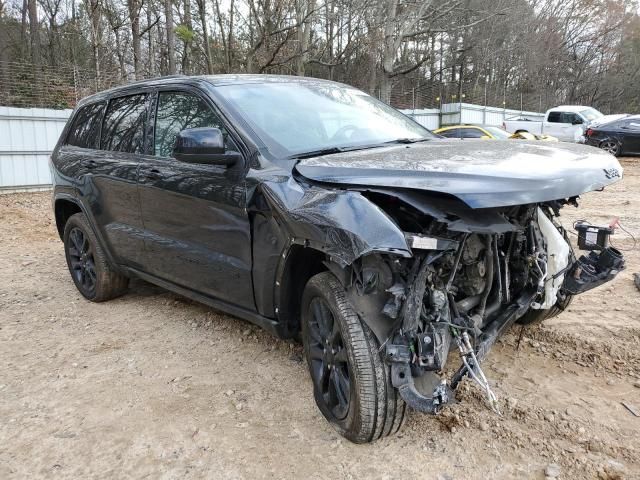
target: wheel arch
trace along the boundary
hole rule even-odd
[[[78,202],[74,199],[66,197],[62,197],[54,199],[54,211],[56,226],[60,239],[63,240],[65,225],[71,216],[78,213],[83,213],[83,210]]]
[[[72,215],[79,213],[83,213],[86,217],[90,227],[105,255],[113,268],[121,273],[125,273],[121,266],[116,262],[101,233],[94,223],[94,218],[89,211],[82,203],[80,199],[67,193],[55,193],[53,203],[56,226],[60,239],[64,241],[64,232],[66,223]]]
[[[313,276],[324,271],[331,270],[327,263],[325,254],[321,251],[304,245],[294,244],[285,252],[285,257],[276,281],[276,290],[275,309],[283,337],[295,337],[299,335],[300,329],[300,317],[302,296],[307,283]]]

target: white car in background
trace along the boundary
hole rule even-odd
[[[526,132],[542,135],[550,135],[557,138],[561,141],[574,142],[583,142],[586,129],[592,122],[606,119],[606,116],[594,108],[586,106],[570,105],[563,105],[547,110],[543,121],[534,120],[525,116],[512,119],[506,119],[503,123],[503,128],[511,133]]]

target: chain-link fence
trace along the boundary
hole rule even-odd
[[[40,66],[27,63],[5,62],[0,62],[0,106],[20,107],[27,108],[35,107],[60,109],[73,108],[80,99],[101,90],[123,83],[117,75],[102,75],[98,78],[93,72],[65,66]]]
[[[122,78],[117,74],[109,72],[98,75],[94,72],[67,66],[38,66],[27,63],[0,62],[0,106],[58,108],[72,108],[81,98],[94,93],[130,81]],[[391,105],[400,109],[413,109],[440,108],[443,104],[458,103],[465,103],[524,111],[542,111],[558,104],[561,100],[542,92],[526,92],[514,86],[502,86],[479,82],[461,84],[432,81],[425,81],[418,78],[406,78],[394,84],[388,97]],[[380,92],[375,92],[376,96],[383,97]]]

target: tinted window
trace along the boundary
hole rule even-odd
[[[177,134],[185,129],[204,127],[214,127],[223,130],[222,122],[212,109],[200,98],[192,94],[173,92],[160,92],[156,116],[154,150],[156,156],[171,157]]]
[[[443,132],[438,132],[438,134],[447,138],[459,138],[459,136],[458,129],[450,129],[452,130],[441,131]]]
[[[101,149],[106,150],[139,153],[143,151],[144,137],[144,132],[146,120],[146,95],[142,94],[112,99],[109,103],[108,109],[104,120],[101,143]]]
[[[634,120],[636,121],[631,120],[633,121],[629,121],[628,125],[628,129],[636,131],[640,131],[640,120]]]
[[[583,121],[577,114],[573,113],[564,113],[562,116],[562,123],[567,123],[571,124],[574,122],[579,122],[580,124],[584,122]]]
[[[480,138],[484,136],[485,135],[481,130],[473,128],[460,128],[459,131],[458,136],[461,138]]]
[[[79,109],[75,116],[67,138],[66,144],[86,148],[98,148],[98,144],[100,131],[100,127],[105,106],[104,102],[85,106]]]
[[[562,115],[561,112],[550,112],[548,116],[548,122],[557,123],[562,123],[562,118],[561,120]]]
[[[429,139],[434,138],[429,131],[406,116],[389,106],[356,89],[330,82],[310,80],[291,82],[268,82],[260,84],[233,84],[216,87],[229,106],[248,123],[273,156],[293,156],[326,148],[367,146],[407,139]]]

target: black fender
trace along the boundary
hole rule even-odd
[[[374,252],[388,253],[408,257],[413,256],[403,232],[385,212],[358,191],[335,189],[310,185],[301,186],[292,178],[282,182],[264,182],[260,189],[273,214],[285,230],[291,242],[303,242],[307,246],[323,252],[333,261],[343,267],[350,265],[358,258]]]
[[[55,214],[55,206],[58,201],[62,200],[74,203],[86,217],[91,228],[99,244],[111,266],[112,266],[120,273],[128,276],[127,271],[117,264],[100,231],[95,226],[95,219],[92,214],[90,209],[86,206],[80,197],[71,193],[66,189],[55,187],[52,199],[52,205],[54,209],[54,216]]]
[[[286,323],[288,318],[297,314],[284,304],[287,292],[287,272],[291,272],[292,262],[297,263],[293,268],[305,270],[301,280],[321,269],[331,271],[349,292],[353,264],[358,264],[365,258],[381,254],[404,258],[413,256],[404,233],[386,213],[358,191],[301,185],[294,178],[276,175],[258,181],[250,195],[248,208],[252,225],[254,294],[259,313],[268,316],[273,316]],[[367,312],[360,308],[362,318],[376,334],[387,331],[386,325],[388,317],[378,322],[376,311]],[[379,305],[381,299],[374,302],[361,302],[365,305]]]

